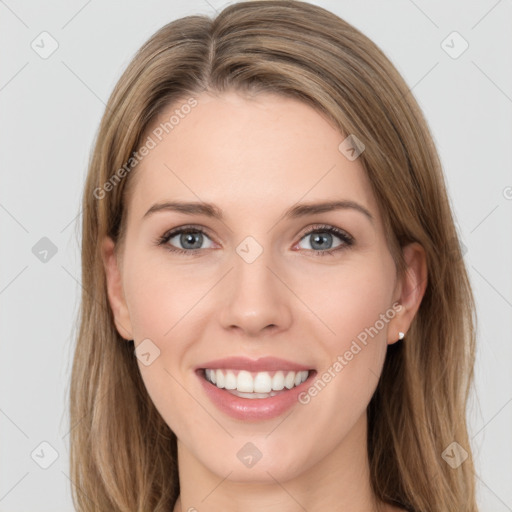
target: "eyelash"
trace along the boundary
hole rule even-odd
[[[314,233],[320,233],[324,232],[332,234],[341,239],[343,243],[335,248],[323,251],[320,251],[312,249],[305,249],[308,251],[312,251],[317,256],[334,256],[337,251],[340,251],[348,248],[354,244],[354,238],[344,231],[333,226],[327,225],[316,225],[302,235],[301,239]],[[156,240],[156,244],[163,247],[172,238],[177,235],[185,233],[200,233],[207,236],[209,235],[201,228],[194,226],[183,226],[167,232]],[[193,249],[187,250],[168,245],[165,249],[176,254],[181,254],[194,255],[203,250],[204,249]]]

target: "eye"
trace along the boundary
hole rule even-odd
[[[166,233],[157,241],[158,245],[168,245],[166,247],[169,251],[183,254],[194,254],[206,247],[202,247],[206,236],[206,239],[210,240],[210,239],[203,229],[192,226],[182,226]],[[173,244],[181,244],[183,248],[177,247]]]
[[[163,246],[171,252],[190,255],[195,254],[204,249],[212,248],[212,243],[210,238],[205,231],[201,228],[193,226],[181,226],[166,233],[156,241],[157,245]],[[353,237],[341,229],[328,225],[315,225],[302,236],[301,240],[311,237],[310,247],[304,248],[317,256],[332,255],[336,252],[347,248],[353,245],[354,241]],[[204,240],[210,240],[210,247],[203,247]],[[333,246],[333,237],[338,239],[339,243]]]
[[[315,256],[334,255],[333,253],[347,248],[354,244],[354,238],[341,229],[328,225],[322,225],[311,228],[300,240],[310,238],[310,247],[305,249],[314,251]],[[337,245],[333,246],[333,237],[338,239],[341,241]]]

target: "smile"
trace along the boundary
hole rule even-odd
[[[196,372],[206,396],[213,405],[223,413],[239,420],[248,421],[260,421],[277,417],[282,415],[288,410],[298,404],[298,395],[310,385],[318,371],[301,364],[273,357],[266,357],[255,360],[244,357],[231,357],[213,361],[205,362],[196,368]]]
[[[227,369],[204,369],[204,375],[206,380],[220,389],[224,389],[236,396],[252,399],[256,398],[260,399],[274,396],[286,388],[288,390],[298,386],[308,378],[310,372],[306,370],[298,371],[279,370],[275,371],[250,372],[245,370]]]

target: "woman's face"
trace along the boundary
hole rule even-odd
[[[161,141],[151,131],[147,133],[156,143],[138,166],[127,206],[126,237],[118,263],[109,258],[109,240],[104,243],[111,303],[121,336],[135,341],[139,369],[153,403],[179,440],[180,455],[204,471],[239,481],[282,481],[309,470],[317,463],[343,452],[349,458],[348,446],[361,446],[365,439],[366,409],[378,382],[388,344],[398,339],[398,330],[405,330],[397,304],[401,290],[376,203],[360,161],[341,136],[317,111],[299,101],[265,93],[250,98],[231,92],[214,97],[204,93],[196,97],[197,105],[183,113]],[[153,128],[168,120],[181,105],[174,105],[163,112]],[[307,206],[340,201],[341,207],[306,210]],[[240,397],[221,385],[239,389]],[[173,209],[173,203],[189,205]],[[258,392],[247,397],[255,385]]]

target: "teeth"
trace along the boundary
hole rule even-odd
[[[254,379],[254,387],[253,391],[260,393],[269,393],[272,389],[272,380],[268,372],[259,372]]]
[[[216,377],[216,386],[221,389],[225,387],[225,378],[223,373],[218,371],[217,370]]]
[[[282,371],[278,371],[273,377],[272,380],[272,389],[275,390],[282,390],[284,387],[284,375]]]
[[[236,389],[240,392],[254,392],[254,381],[250,373],[246,371],[240,371],[237,378],[237,384]],[[217,370],[217,374],[222,373],[222,370]]]
[[[226,375],[224,383],[225,383],[225,389],[229,390],[233,390],[237,389],[237,378],[232,372],[228,372]]]
[[[309,371],[296,371],[257,372],[253,373],[243,370],[238,371],[234,370],[206,369],[205,374],[206,379],[213,384],[222,389],[232,390],[235,395],[239,396],[249,393],[254,395],[254,397],[262,398],[267,396],[274,396],[274,391],[280,391],[285,388],[290,389],[299,385],[307,379],[309,375]],[[270,373],[274,373],[272,377]],[[256,394],[263,394],[261,396]]]
[[[290,389],[295,386],[294,385],[295,377],[295,373],[293,372],[288,372],[284,380],[284,384],[287,389]]]
[[[216,374],[215,370],[205,370],[206,378],[211,382],[214,384],[216,384]]]

